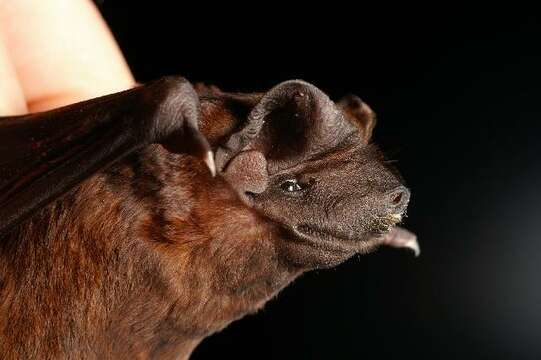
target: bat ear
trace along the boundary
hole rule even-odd
[[[338,102],[338,106],[342,109],[346,117],[359,128],[364,142],[369,143],[374,129],[377,122],[375,114],[368,105],[361,100],[357,95],[347,95]]]
[[[267,170],[271,173],[300,162],[318,153],[331,149],[339,144],[356,129],[354,125],[345,119],[344,114],[321,90],[306,82],[299,80],[293,80],[284,82],[274,87],[262,96],[259,101],[251,110],[244,125],[236,132],[221,146],[216,150],[216,162],[219,169],[223,169],[232,158],[241,151],[252,150],[257,151],[263,155],[267,162]]]

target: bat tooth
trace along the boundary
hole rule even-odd
[[[208,151],[204,159],[205,164],[206,164],[210,171],[212,176],[214,177],[216,174],[216,168],[214,158],[212,151]]]

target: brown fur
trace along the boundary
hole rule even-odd
[[[1,244],[2,286],[0,312],[7,315],[1,319],[1,351],[8,358],[56,358],[68,355],[74,358],[135,358],[178,358],[180,348],[187,353],[204,337],[222,328],[234,319],[256,310],[300,271],[280,262],[273,242],[277,231],[267,221],[242,204],[224,181],[213,180],[202,165],[189,158],[165,153],[163,149],[156,145],[88,181],[23,225]]]

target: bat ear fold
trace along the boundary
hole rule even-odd
[[[342,140],[356,130],[353,124],[346,120],[343,113],[336,106],[323,92],[313,85],[300,80],[291,80],[279,84],[263,95],[251,110],[244,125],[235,133],[216,151],[216,162],[219,169],[223,169],[232,158],[242,150],[255,150],[263,154],[268,164],[268,169],[271,173],[300,162],[316,154],[337,146]]]
[[[338,102],[338,106],[349,120],[359,128],[364,142],[369,143],[374,129],[377,122],[375,114],[368,105],[361,100],[357,95],[347,95]]]
[[[257,151],[242,151],[231,160],[223,172],[224,177],[235,189],[242,199],[249,202],[250,194],[258,194],[264,192],[268,186],[269,175],[267,171],[267,162],[263,154]]]

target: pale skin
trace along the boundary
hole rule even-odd
[[[101,16],[91,0],[0,0],[0,116],[18,115],[33,112],[43,111],[61,106],[130,88],[135,85],[134,79],[119,48]]]

